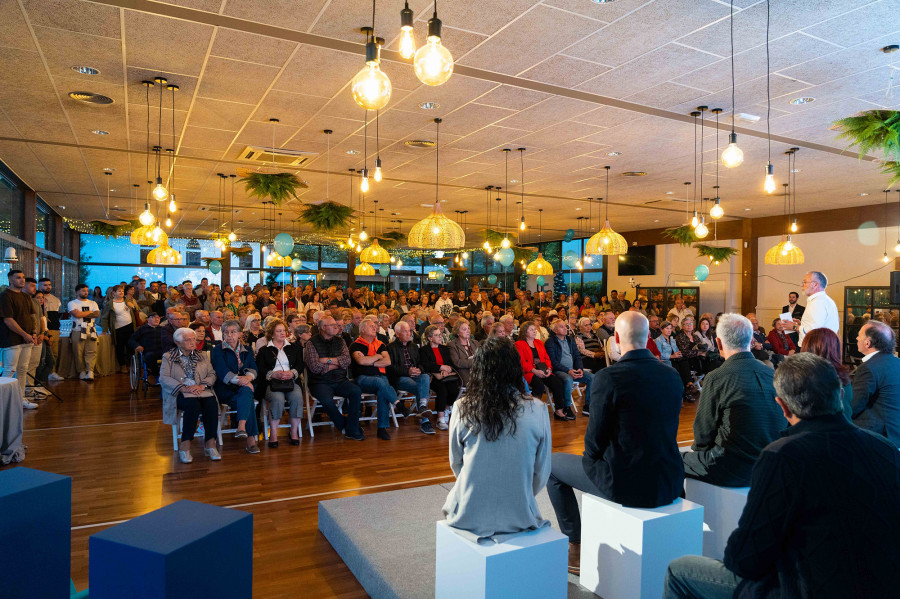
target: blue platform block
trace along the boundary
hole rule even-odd
[[[0,595],[5,599],[48,597],[68,597],[70,584],[71,520],[71,478],[25,467],[16,467],[0,471],[0,545],[3,549],[3,562],[0,571]]]
[[[191,501],[183,500],[90,536],[90,599],[170,599],[202,596],[220,599],[251,599],[252,592],[252,514]]]

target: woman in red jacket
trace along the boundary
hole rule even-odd
[[[784,323],[779,319],[774,319],[772,329],[767,336],[767,340],[772,346],[774,352],[786,357],[794,354],[797,348],[793,342],[784,332]]]
[[[541,399],[546,389],[552,395],[554,402],[554,418],[558,420],[569,420],[564,412],[565,402],[563,381],[552,373],[550,357],[546,353],[544,345],[537,337],[537,330],[534,322],[525,322],[520,330],[519,339],[515,344],[520,357],[525,378],[531,390],[532,397]]]

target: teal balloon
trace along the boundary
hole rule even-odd
[[[488,276],[488,283],[492,285],[496,284],[497,280],[497,276],[492,274]]]
[[[298,258],[294,258],[291,262],[291,269],[296,272],[300,271],[302,268],[302,260]]]
[[[217,260],[215,260],[210,262],[208,266],[209,270],[212,274],[217,274],[221,272],[222,268],[222,263]]]
[[[565,234],[564,237],[564,241],[568,242],[573,240],[574,238],[575,233],[573,229],[568,229]]]
[[[388,277],[390,273],[390,267],[388,264],[384,264],[379,267],[379,272],[382,277]]]
[[[709,274],[709,269],[706,265],[700,264],[695,269],[695,275],[696,279],[702,282],[705,281]]]
[[[512,248],[501,248],[498,253],[499,253],[499,263],[505,267],[509,267],[513,263],[515,259],[515,254]]]
[[[290,234],[286,233],[279,233],[274,239],[274,248],[277,253],[282,256],[287,256],[294,250],[294,241]]]
[[[575,252],[570,250],[565,253],[563,257],[563,262],[567,268],[571,269],[575,267],[575,266],[578,261],[578,256]]]
[[[539,275],[536,280],[537,285],[540,286],[544,286],[545,284],[545,278],[543,275]]]
[[[443,281],[446,275],[445,274],[443,271],[437,271],[436,278],[437,281]]]

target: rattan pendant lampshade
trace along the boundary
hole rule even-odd
[[[375,276],[375,271],[374,267],[370,264],[366,262],[362,262],[354,268],[354,276]]]
[[[168,237],[162,229],[155,225],[153,226],[145,226],[139,227],[132,232],[130,238],[130,243],[137,245],[168,245]]]
[[[609,189],[609,178],[610,166],[605,166],[606,172],[606,212],[605,223],[603,227],[589,239],[586,245],[585,253],[589,255],[607,255],[605,256],[626,254],[628,250],[628,244],[624,237],[613,230],[610,225],[608,215]]]
[[[794,265],[803,264],[805,260],[803,252],[792,241],[789,234],[786,239],[782,237],[781,241],[766,252],[764,262],[768,265]]]
[[[454,221],[443,214],[438,196],[439,170],[439,125],[442,119],[435,118],[437,132],[436,139],[436,160],[435,201],[433,211],[429,216],[413,225],[408,235],[408,245],[413,248],[426,249],[454,249],[463,247],[465,243],[465,234],[462,228]]]
[[[373,239],[373,243],[361,251],[360,258],[361,262],[372,264],[384,264],[390,262],[390,254],[382,247],[380,245],[377,239]]]
[[[537,258],[533,261],[527,264],[526,269],[526,274],[531,275],[553,276],[553,269],[551,264],[543,258],[542,252],[539,252]],[[543,209],[539,209],[539,239],[542,239],[542,215]]]
[[[148,264],[163,265],[177,265],[181,263],[181,254],[165,243],[154,249],[149,252],[146,259]]]

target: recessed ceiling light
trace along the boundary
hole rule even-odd
[[[104,130],[96,129],[98,130],[93,130],[92,133],[96,135],[109,135],[109,132]]]
[[[607,153],[607,156],[612,157],[618,156],[621,155],[621,152],[617,151],[612,151]]]
[[[869,195],[868,193],[864,192],[857,194],[861,197],[864,197]]]
[[[440,107],[440,104],[439,104],[435,102],[424,102],[420,104],[419,105],[420,108],[426,110],[432,110],[436,109]]]
[[[665,192],[666,195],[674,195],[674,192],[670,191]]]
[[[66,207],[65,205],[57,205],[57,209],[58,208],[65,211]]]
[[[595,3],[600,4],[604,4],[613,2],[615,0],[591,0]]]
[[[653,223],[654,222],[656,223],[659,222],[659,219],[654,219]]]
[[[581,211],[582,209],[581,207],[577,207],[576,206],[575,211]]]
[[[747,113],[740,113],[734,117],[734,120],[747,123],[751,123],[751,124],[759,122],[761,117],[760,116]]]
[[[746,208],[743,210],[748,211],[752,210],[750,209],[752,208]]]
[[[70,67],[79,74],[90,75],[97,75],[101,72],[97,69],[89,66],[79,66],[78,65]]]
[[[117,189],[113,188],[108,191],[112,192],[116,192],[119,190]]]
[[[517,183],[520,181],[517,179],[512,179],[508,182],[513,183]]]
[[[628,171],[622,173],[622,176],[627,177],[639,177],[646,176],[648,172],[640,171]]]
[[[797,173],[801,172],[801,169],[793,169],[789,172],[793,173]]]
[[[795,105],[801,105],[810,103],[816,100],[812,97],[799,97],[790,100],[790,104]]]
[[[348,150],[345,152],[349,155],[358,155],[360,152],[357,150]]]
[[[87,103],[103,105],[108,105],[114,103],[113,99],[107,96],[91,92],[79,91],[68,92],[69,97],[75,100]]]
[[[115,172],[116,168],[106,167],[102,170],[105,172]]]

